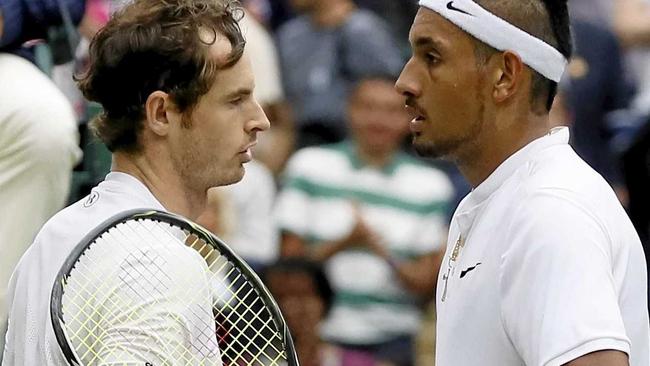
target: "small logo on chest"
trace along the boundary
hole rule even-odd
[[[83,203],[83,207],[85,207],[87,208],[91,206],[96,203],[99,199],[99,193],[98,193],[95,191],[93,191],[88,197],[86,201]]]
[[[474,270],[483,263],[480,262],[475,265],[466,269],[461,271],[460,276],[461,279],[465,277],[468,273]]]

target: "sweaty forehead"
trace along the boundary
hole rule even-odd
[[[425,46],[429,43],[437,48],[446,48],[456,46],[458,42],[471,42],[471,37],[457,26],[446,19],[437,13],[425,7],[420,7],[415,18],[409,34],[409,40],[413,48]]]

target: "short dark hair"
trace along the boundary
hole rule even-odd
[[[265,268],[263,272],[263,280],[268,283],[268,277],[273,273],[303,273],[309,276],[313,281],[319,296],[322,298],[324,305],[324,315],[327,315],[333,304],[334,298],[334,293],[330,283],[326,276],[322,267],[319,263],[313,261],[302,257],[289,257],[282,258]]]
[[[480,5],[489,11],[517,27],[553,46],[567,59],[571,57],[573,49],[567,0],[476,0]],[[533,70],[533,75],[531,91],[531,104],[536,105],[540,100],[544,101],[545,112],[550,111],[554,99],[557,92],[557,83],[547,78]],[[484,64],[491,55],[498,51],[480,41],[476,40],[475,51],[477,62]]]
[[[92,131],[112,151],[120,150],[134,152],[139,150],[138,136],[145,114],[144,105],[148,96],[157,89],[169,93],[181,113],[187,118],[201,96],[209,91],[218,70],[230,67],[240,59],[243,53],[245,42],[238,23],[244,14],[238,2],[233,0],[135,0],[115,14],[102,30],[97,33],[90,44],[90,63],[88,71],[76,79],[85,97],[102,105],[104,111],[91,124]],[[223,35],[231,42],[232,50],[227,60],[218,64],[208,56],[209,46],[216,41],[218,35]],[[211,39],[205,39],[205,30],[215,36]]]
[[[380,81],[392,84],[396,83],[398,79],[398,75],[388,72],[373,72],[369,73],[365,73],[361,75],[351,82],[348,98],[349,103],[353,97],[354,98],[362,85],[369,81]]]

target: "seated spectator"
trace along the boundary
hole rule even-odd
[[[247,164],[245,177],[239,182],[228,186],[211,188],[213,199],[210,203],[214,214],[213,219],[200,222],[227,242],[232,249],[239,255],[244,258],[255,271],[260,272],[268,265],[276,260],[279,255],[279,234],[272,216],[272,210],[276,194],[276,186],[273,177],[268,169],[258,161],[254,160]]]
[[[72,169],[80,156],[75,115],[68,101],[49,79],[29,60],[33,60],[33,52],[21,45],[35,38],[45,38],[49,26],[62,23],[57,1],[35,0],[0,0],[0,200],[1,204],[0,217],[0,358],[3,350],[7,320],[6,293],[10,276],[19,259],[25,251],[42,225],[65,204],[70,184]],[[63,4],[69,7],[71,18],[78,21],[84,9],[84,0],[63,0]]]
[[[351,87],[365,75],[383,73],[398,74],[403,64],[400,50],[392,36],[388,25],[374,13],[357,8],[352,0],[292,0],[291,4],[299,16],[285,23],[278,31],[278,45],[287,97],[295,112],[298,148],[323,143],[339,142],[346,137],[345,118],[344,114],[346,101]]]
[[[323,341],[319,335],[318,330],[324,318],[330,310],[333,299],[332,289],[322,269],[318,264],[304,259],[294,258],[290,259],[282,259],[270,266],[264,273],[264,279],[269,289],[279,305],[290,330],[298,356],[299,361],[302,366],[372,366],[376,365],[370,353],[359,351],[347,351]]]
[[[276,218],[282,231],[281,253],[285,256],[305,256],[324,265],[335,292],[333,307],[322,328],[323,338],[348,350],[370,352],[377,361],[397,365],[413,365],[413,339],[420,326],[423,301],[432,298],[446,235],[446,208],[454,192],[445,174],[418,161],[399,151],[400,143],[408,132],[408,117],[403,107],[403,100],[394,89],[394,79],[382,76],[365,78],[357,84],[350,95],[348,109],[350,139],[337,144],[301,149],[288,162],[285,181],[276,206]]]
[[[564,106],[564,120],[559,123],[572,127],[571,144],[579,155],[612,185],[624,205],[626,196],[622,180],[622,170],[619,158],[611,148],[614,132],[610,123],[617,112],[628,108],[633,94],[633,87],[625,80],[622,56],[617,39],[607,28],[576,19],[572,21],[575,50],[560,89],[560,97],[556,101],[555,107]]]

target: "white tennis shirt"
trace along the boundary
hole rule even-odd
[[[137,179],[127,174],[114,172],[108,174],[105,180],[92,190],[89,196],[66,208],[49,220],[41,230],[32,245],[22,258],[14,272],[11,280],[8,294],[9,326],[2,366],[49,366],[68,365],[62,355],[54,334],[50,314],[50,296],[55,278],[65,260],[82,238],[107,219],[123,211],[139,208],[165,210],[148,189]],[[207,365],[221,365],[215,339],[213,353],[208,356],[211,361],[201,361]],[[151,344],[142,344],[144,354],[164,353]],[[124,327],[136,327],[143,329],[139,323],[140,319],[130,319],[129,323],[118,325]],[[193,329],[187,329],[190,339],[195,337]],[[199,266],[189,266],[186,271],[199,270]],[[144,362],[130,362],[129,365],[144,365]],[[123,355],[118,361],[128,359],[130,355]],[[174,268],[179,271],[183,268]]]
[[[438,278],[436,366],[558,366],[593,351],[611,349],[626,352],[630,357],[630,366],[646,366],[650,364],[650,347],[645,258],[639,238],[612,190],[598,174],[579,158],[568,144],[568,128],[557,128],[512,155],[462,201],[452,219],[446,255]]]

